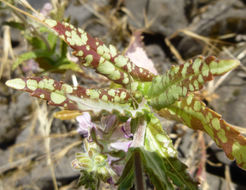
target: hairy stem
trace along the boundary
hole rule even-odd
[[[137,151],[134,156],[134,160],[135,172],[135,189],[138,190],[145,190],[145,186],[143,172],[142,166],[141,157],[140,153]]]
[[[144,145],[144,142],[146,127],[147,124],[142,117],[141,120],[139,122],[138,127],[134,135],[132,145],[131,143],[131,147],[140,147]]]
[[[134,155],[135,178],[135,182],[136,190],[145,190],[145,186],[143,173],[143,169],[141,157],[140,152],[137,151]],[[139,147],[143,146],[144,142],[145,133],[146,127],[146,121],[142,120],[144,119],[142,117],[139,122],[137,130],[134,135],[133,142],[131,146],[134,147]]]

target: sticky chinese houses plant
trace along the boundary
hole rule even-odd
[[[174,148],[171,139],[163,129],[157,115],[169,119],[175,120],[183,123],[192,129],[204,131],[214,140],[217,145],[223,149],[229,159],[234,159],[241,168],[246,169],[246,138],[229,124],[223,120],[219,114],[210,109],[194,95],[194,92],[201,90],[206,82],[212,80],[214,76],[220,76],[240,65],[238,60],[221,60],[212,56],[205,58],[200,56],[181,65],[174,66],[163,75],[156,75],[144,68],[137,66],[127,57],[119,53],[113,45],[106,46],[101,40],[92,37],[83,30],[75,27],[68,23],[49,19],[38,20],[68,44],[73,50],[73,55],[79,58],[81,66],[92,68],[98,73],[106,77],[114,83],[118,84],[119,88],[92,89],[81,86],[74,86],[46,77],[37,77],[17,78],[6,81],[6,86],[30,93],[30,95],[47,101],[50,105],[62,107],[64,110],[58,113],[60,118],[64,118],[68,115],[78,115],[77,120],[80,126],[78,131],[85,136],[84,143],[84,149],[81,153],[77,153],[75,159],[72,163],[73,167],[81,171],[80,184],[92,189],[96,189],[102,181],[112,184],[117,185],[119,189],[129,189],[135,184],[135,189],[144,189],[144,173],[148,175],[149,179],[156,189],[174,189],[176,185],[181,189],[198,189],[196,182],[192,180],[186,170],[186,166],[177,158],[177,152]],[[100,120],[100,124],[95,124],[96,120]]]

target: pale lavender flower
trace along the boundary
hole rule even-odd
[[[117,126],[113,132],[109,139],[110,140],[109,149],[112,150],[112,149],[117,150],[124,150],[122,151],[127,152],[132,142],[132,138],[131,137],[133,136],[131,132],[131,125],[130,127],[131,118],[126,121],[128,122],[126,122],[120,126]]]
[[[117,162],[118,160],[118,158],[113,157],[110,155],[108,155],[108,162],[111,167],[115,173],[119,176],[121,176],[122,173],[124,168],[124,164],[120,163],[122,162]]]
[[[117,119],[116,115],[112,115],[114,114],[110,115],[109,115],[101,118],[101,124],[100,129],[102,129],[104,133],[107,133],[112,130],[115,124]]]
[[[91,144],[93,140],[90,138],[90,134],[93,128],[93,130],[95,130],[97,141],[96,143],[101,144],[102,147],[103,145],[103,150],[108,153],[107,154],[107,161],[113,171],[119,176],[120,176],[124,168],[124,163],[121,162],[118,157],[114,157],[109,153],[112,151],[122,151],[127,152],[130,147],[131,147],[133,134],[131,132],[131,118],[130,118],[124,123],[119,123],[119,121],[117,121],[117,117],[116,115],[112,115],[102,116],[100,126],[92,122],[90,114],[88,112],[84,112],[83,115],[77,117],[76,119],[79,123],[79,127],[77,131],[85,137],[87,137],[87,141]]]
[[[121,176],[125,166],[122,164],[114,164],[111,166],[114,172],[119,176]]]
[[[44,17],[45,15],[45,17],[49,15],[49,14],[53,8],[51,3],[47,2],[48,3],[45,3],[40,12]]]
[[[130,146],[132,142],[132,140],[127,140],[129,141],[118,141],[110,143],[110,147],[117,150],[124,150],[122,151],[127,152],[130,147]]]
[[[116,127],[112,133],[111,138],[110,136],[111,141],[116,141],[122,139],[128,139],[132,137],[130,122],[131,122],[131,118],[127,120],[128,121]]]
[[[79,124],[79,129],[78,127],[77,132],[85,137],[87,137],[90,132],[90,129],[94,127],[96,127],[96,125],[92,122],[91,121],[91,117],[89,113],[88,112],[84,112],[83,115],[81,115],[77,117],[76,118],[76,119]]]
[[[83,115],[77,117],[76,120],[77,120],[79,124],[79,128],[77,129],[78,133],[84,136],[85,137],[90,137],[90,132],[92,128],[94,128],[99,142],[102,140],[107,143],[108,150],[122,150],[126,152],[127,152],[132,142],[132,136],[130,122],[131,122],[131,118],[127,120],[128,121],[118,126],[115,126],[117,121],[117,119],[116,115],[110,115],[103,117],[102,117],[100,126],[98,126],[92,122],[91,123],[91,118],[89,113],[84,111]],[[106,133],[107,138],[103,137]]]
[[[22,66],[22,69],[24,73],[32,72],[35,73],[39,72],[41,70],[38,64],[34,59],[31,59],[27,61],[27,63]]]

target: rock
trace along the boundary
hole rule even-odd
[[[32,181],[41,189],[54,189],[53,184],[50,166],[47,163],[46,157],[44,155],[43,159],[36,159],[32,166],[28,170],[30,171],[26,174],[28,175],[23,176],[17,180],[16,181],[16,187],[24,186],[26,185],[30,185],[31,180]],[[71,166],[71,162],[75,157],[75,152],[78,152],[82,150],[80,148],[76,148],[74,147],[73,149],[69,151],[66,155],[63,156],[57,161],[55,163],[53,159],[53,165],[58,186],[64,185],[69,183],[74,180],[77,180],[79,177],[79,171],[77,171],[73,170]],[[64,148],[65,146],[70,144],[74,142],[74,138],[64,138],[63,141],[55,141],[57,140],[52,141],[51,146],[52,151],[53,151],[52,155],[54,156]],[[43,148],[43,146],[40,142],[40,146],[42,146]],[[45,150],[44,147],[43,150]],[[53,148],[56,147],[55,149]]]
[[[209,38],[213,38],[217,39],[219,37],[224,35],[233,33],[238,34],[245,34],[246,21],[245,20],[246,14],[245,7],[240,1],[234,0],[227,0],[223,1],[212,1],[206,5],[205,11],[199,11],[197,15],[193,19],[191,23],[186,27],[188,31],[191,31],[196,34]],[[179,36],[182,39],[178,39],[178,42],[174,43],[175,46],[181,54],[184,59],[188,59],[204,52],[205,40],[198,39],[189,35],[183,35],[181,32]],[[229,38],[230,41],[234,39]],[[219,45],[216,45],[217,48]]]
[[[145,48],[149,58],[154,62],[155,67],[159,73],[160,74],[164,74],[171,66],[171,65],[160,46],[156,44],[152,44],[152,45],[145,46]]]
[[[15,177],[7,177],[3,179],[4,186],[5,188],[5,184],[12,184],[11,189],[15,189],[21,187],[30,186],[32,182],[41,189],[54,189],[50,167],[47,163],[46,151],[45,142],[47,139],[40,134],[40,130],[38,128],[40,127],[39,122],[36,122],[36,128],[31,128],[30,122],[26,127],[20,134],[17,138],[16,142],[16,146],[11,150],[11,155],[9,149],[1,152],[2,156],[0,160],[0,172],[7,172],[15,169],[14,173]],[[73,147],[67,152],[63,156],[62,152],[70,145],[75,142],[79,140],[79,134],[75,137],[51,138],[50,145],[50,151],[56,178],[58,186],[66,185],[79,178],[79,171],[72,170],[71,162],[75,157],[75,153],[82,150],[81,144]],[[59,120],[53,123],[52,128],[64,128],[63,122]],[[11,162],[8,161],[12,158]]]
[[[235,73],[231,73],[223,83],[215,92],[219,97],[219,98],[212,101],[211,105],[216,111],[222,115],[225,120],[234,125],[242,126],[246,126],[246,116],[245,118],[246,112],[246,101],[245,97],[246,91],[246,86],[244,81],[236,75],[236,71],[233,72]]]
[[[12,99],[9,105],[4,105],[0,106],[0,113],[2,114],[0,118],[1,127],[0,128],[0,146],[1,148],[5,148],[7,147],[9,143],[13,143],[18,134],[20,133],[22,124],[26,121],[24,117],[28,116],[32,109],[31,105],[32,101],[29,95],[25,93],[22,93],[18,92],[15,97],[16,97],[16,100]]]
[[[31,4],[29,5],[33,6],[33,8],[40,10],[43,6],[45,3],[50,2],[50,0],[37,0],[39,1],[35,0],[26,0]]]
[[[65,17],[71,17],[71,22],[74,23],[72,22],[77,22],[79,26],[80,26],[86,23],[86,20],[87,22],[89,18],[93,16],[93,13],[88,10],[85,6],[81,5],[74,5],[73,3],[69,3],[69,5],[65,12]]]
[[[207,173],[206,174],[206,182],[208,186],[207,185],[207,189],[211,189],[222,190],[227,189],[228,185],[228,181],[223,178],[219,177],[218,176]],[[231,186],[235,188],[238,186],[236,185],[232,183],[231,182]],[[204,189],[206,189],[205,187]]]
[[[171,0],[173,1],[165,0],[150,0],[152,1],[145,0],[139,1],[125,0],[125,4],[127,9],[130,11],[133,16],[133,18],[129,17],[129,21],[134,27],[139,28],[145,27],[144,24],[144,12],[146,9],[146,5],[148,8],[147,17],[149,22],[154,21],[152,25],[149,28],[152,32],[161,33],[165,35],[165,36],[169,36],[170,35],[177,30],[185,27],[187,23],[187,21],[184,12],[184,0]],[[150,3],[147,5],[148,1]]]

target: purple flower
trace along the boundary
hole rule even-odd
[[[51,3],[45,3],[40,12],[43,16],[48,16],[51,11],[53,8]]]
[[[124,150],[122,151],[127,152],[132,142],[132,140],[127,140],[129,141],[117,141],[110,143],[110,147],[117,150]]]
[[[76,118],[76,119],[79,124],[79,129],[78,127],[77,132],[85,137],[88,137],[88,135],[90,131],[91,127],[92,128],[97,126],[95,124],[91,122],[91,117],[89,113],[88,112],[84,112],[83,115],[81,115],[77,117]]]
[[[77,117],[76,120],[77,120],[79,124],[79,128],[77,129],[78,133],[84,136],[84,137],[90,137],[90,132],[92,128],[94,128],[99,142],[102,140],[106,144],[108,150],[122,150],[126,152],[127,152],[132,142],[132,136],[130,122],[131,122],[131,118],[130,118],[124,123],[118,126],[116,126],[117,122],[117,118],[116,115],[109,115],[101,118],[101,126],[98,126],[92,122],[91,121],[91,117],[89,113],[84,111],[83,115]],[[88,138],[88,141],[92,139]]]
[[[107,133],[113,129],[116,123],[117,119],[116,115],[112,115],[114,114],[106,116],[105,116],[101,118],[101,124],[100,129],[102,129],[104,133]]]
[[[91,121],[91,117],[88,112],[84,112],[83,115],[77,117],[76,119],[79,123],[79,127],[77,130],[80,134],[87,138],[88,143],[93,143],[93,139],[90,136],[90,134],[93,130],[97,139],[95,143],[99,144],[104,149],[100,149],[106,152],[104,153],[100,152],[106,156],[107,156],[107,161],[111,169],[119,176],[120,176],[124,168],[124,164],[118,157],[114,157],[109,153],[112,151],[122,151],[127,152],[131,146],[133,141],[132,139],[133,135],[131,132],[131,117],[126,122],[122,123],[117,120],[117,116],[112,114],[113,115],[101,116],[101,124],[97,125]],[[110,183],[114,183],[110,179],[109,180]]]
[[[112,133],[112,134],[109,139],[110,142],[109,147],[110,150],[114,149],[115,150],[124,150],[122,151],[127,152],[132,142],[132,138],[131,137],[133,136],[131,132],[131,125],[130,127],[131,118],[129,118],[125,123],[120,126],[116,126],[116,127]]]
[[[115,173],[119,176],[121,176],[122,173],[124,168],[124,164],[121,162],[117,162],[118,158],[113,157],[110,155],[108,155],[108,162],[111,167]]]
[[[131,118],[129,118],[125,124],[121,127],[121,129],[125,135],[126,138],[130,138],[134,136],[133,135],[131,132],[131,128],[130,124],[131,122]]]
[[[27,61],[27,63],[22,66],[23,73],[24,72],[26,73],[31,72],[36,73],[40,71],[40,68],[38,64],[34,59],[31,59]]]

